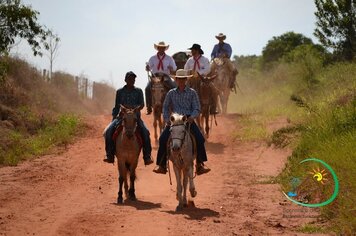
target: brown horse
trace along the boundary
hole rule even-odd
[[[163,103],[168,90],[164,85],[164,75],[160,76],[155,75],[151,77],[151,81],[152,99],[153,113],[154,119],[153,123],[154,129],[154,137],[157,142],[158,137],[157,126],[158,125],[159,127],[159,134],[161,134],[163,127],[162,117],[162,113]]]
[[[200,102],[201,108],[201,112],[199,117],[197,121],[198,125],[201,130],[205,135],[206,138],[209,138],[209,133],[210,129],[209,122],[210,110],[212,103],[212,99],[211,99],[213,92],[214,94],[213,88],[214,90],[213,85],[214,87],[213,80],[217,77],[215,76],[211,77],[201,77],[201,79],[198,94]]]
[[[123,201],[123,193],[122,188],[124,184],[126,198],[128,198],[131,200],[136,200],[134,182],[136,178],[136,172],[135,172],[138,162],[139,155],[141,151],[142,147],[141,143],[135,133],[137,126],[137,114],[138,108],[129,109],[121,105],[122,117],[123,121],[122,122],[123,129],[116,139],[116,156],[118,160],[119,182],[119,189],[117,203],[122,205]],[[128,184],[127,179],[129,173],[130,179],[130,188],[128,188]]]
[[[222,113],[226,114],[227,110],[227,106],[228,100],[230,93],[230,82],[233,78],[231,77],[235,76],[233,70],[227,60],[230,60],[227,58],[215,58],[211,63],[211,73],[216,74],[217,74],[217,78],[214,82],[214,84],[219,91],[219,95],[221,106]]]

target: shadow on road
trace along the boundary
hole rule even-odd
[[[161,208],[161,203],[154,203],[146,201],[138,200],[134,201],[128,200],[126,200],[125,199],[124,204],[111,203],[119,207],[123,207],[130,206],[136,208],[138,210],[148,210],[157,208]]]
[[[185,215],[185,218],[189,220],[202,220],[208,217],[218,217],[220,216],[219,212],[207,208],[203,208],[191,207],[192,206],[184,208],[182,211],[175,212],[177,211],[162,211],[173,215],[179,215],[177,214],[184,215]]]

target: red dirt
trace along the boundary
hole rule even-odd
[[[85,137],[80,138],[63,153],[54,155],[49,155],[22,163],[16,167],[4,167],[0,169],[0,235],[305,235],[294,231],[300,226],[308,222],[315,221],[317,212],[296,205],[286,201],[278,184],[266,183],[269,178],[278,174],[282,169],[290,152],[285,150],[269,148],[264,144],[255,142],[243,143],[237,140],[232,140],[232,131],[239,132],[238,116],[230,115],[224,117],[218,116],[218,127],[214,126],[207,145],[208,159],[207,165],[211,168],[211,173],[194,178],[198,195],[194,200],[195,206],[191,206],[178,213],[174,211],[177,204],[175,197],[175,179],[172,175],[173,186],[169,185],[168,175],[157,175],[152,172],[153,166],[144,167],[141,156],[137,170],[136,195],[138,199],[135,203],[126,201],[124,205],[116,205],[118,186],[117,175],[117,167],[102,162],[104,155],[104,145],[101,133],[111,118],[107,116],[91,117],[89,121],[90,129]],[[152,131],[151,117],[144,116],[146,123]],[[153,156],[156,157],[157,147],[153,140]]]

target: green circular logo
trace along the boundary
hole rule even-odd
[[[321,163],[330,173],[334,182],[334,186],[333,193],[330,198],[322,202],[318,203],[307,203],[298,201],[290,197],[295,197],[298,195],[295,190],[297,188],[294,184],[300,184],[301,181],[297,178],[294,177],[292,180],[293,190],[292,192],[288,192],[288,194],[282,191],[284,195],[285,195],[287,199],[299,205],[309,207],[321,207],[329,204],[333,201],[334,201],[338,194],[339,190],[339,184],[338,179],[334,171],[328,164],[323,161],[319,159],[314,158],[310,158],[304,160],[299,163],[300,164],[308,162],[314,162]],[[316,181],[321,184],[324,184],[326,179],[327,173],[325,170],[320,170],[319,167],[317,170],[313,169],[313,171],[308,173],[312,174],[312,178]]]

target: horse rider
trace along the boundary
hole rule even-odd
[[[204,54],[204,53],[199,44],[193,44],[192,47],[188,48],[191,52],[192,56],[187,61],[184,67],[184,70],[189,70],[194,77],[199,77],[199,76],[203,77],[209,74],[210,72],[210,64],[209,59],[202,55]],[[212,105],[210,111],[211,114],[217,114],[217,103],[218,91],[214,88],[216,87],[212,87]],[[188,84],[189,86],[189,81]]]
[[[103,161],[109,163],[114,163],[115,145],[114,141],[112,137],[116,129],[122,122],[122,117],[119,116],[121,109],[120,105],[131,108],[139,107],[139,111],[137,113],[137,124],[141,133],[143,141],[143,157],[145,165],[149,165],[153,163],[151,156],[151,151],[152,149],[150,139],[150,135],[149,131],[142,120],[140,116],[140,111],[144,106],[143,93],[141,89],[134,86],[135,82],[136,76],[132,71],[126,72],[125,79],[126,85],[121,88],[117,90],[116,94],[115,105],[112,111],[112,115],[113,119],[109,127],[106,131],[105,135],[105,139],[106,159]]]
[[[163,104],[163,116],[166,126],[159,139],[159,146],[156,163],[158,166],[153,171],[160,174],[166,174],[167,170],[166,166],[167,160],[167,144],[170,134],[170,114],[175,113],[187,115],[190,126],[190,131],[194,136],[196,140],[197,151],[196,170],[197,174],[200,175],[211,171],[202,163],[207,161],[207,157],[204,143],[205,140],[194,120],[200,114],[200,105],[197,93],[194,89],[189,88],[186,84],[189,77],[192,77],[187,70],[179,69],[176,73],[175,80],[177,84],[177,88],[171,89],[167,94]]]
[[[166,45],[165,42],[159,42],[158,44],[154,44],[154,47],[158,52],[150,58],[148,63],[146,65],[146,71],[151,71],[155,75],[159,75],[164,77],[163,81],[164,85],[168,90],[176,87],[176,85],[169,75],[174,74],[177,68],[176,64],[172,57],[166,54],[165,52],[169,47],[169,45]],[[145,89],[146,104],[147,110],[147,115],[152,114],[152,100],[151,85],[151,81],[149,81]]]
[[[228,64],[229,69],[233,74],[233,81],[229,81],[229,85],[231,89],[233,88],[235,84],[236,76],[238,73],[238,72],[235,66],[230,59],[232,54],[232,49],[230,45],[230,44],[224,42],[225,38],[226,40],[226,35],[222,33],[220,33],[214,37],[219,40],[219,43],[215,45],[211,54],[211,60],[214,60],[214,58],[224,58],[228,59],[226,61]]]

